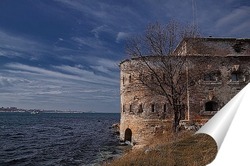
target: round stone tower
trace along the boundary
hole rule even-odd
[[[120,62],[120,85],[121,107],[120,134],[120,139],[124,141],[129,141],[135,144],[142,143],[148,140],[152,137],[157,133],[161,133],[170,127],[171,123],[171,114],[168,109],[166,98],[162,96],[155,94],[151,91],[144,85],[143,85],[139,79],[141,75],[147,68],[142,65],[140,58],[134,58],[127,60]],[[153,59],[156,57],[148,57]]]

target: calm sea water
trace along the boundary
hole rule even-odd
[[[111,158],[116,155],[122,153],[121,146],[119,149],[119,140],[117,135],[115,135],[111,128],[112,124],[119,122],[120,114],[86,114],[88,113],[70,114],[43,113],[39,114],[19,113],[0,113],[0,165],[3,166],[16,165],[20,166],[27,165],[33,166],[56,165],[97,165],[103,161]]]

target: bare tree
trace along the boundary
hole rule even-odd
[[[186,56],[177,56],[174,51],[178,43],[184,39],[193,38],[198,36],[197,28],[190,26],[181,26],[178,22],[174,21],[170,21],[167,25],[163,25],[157,22],[153,24],[149,24],[146,28],[145,33],[141,35],[136,36],[130,39],[127,43],[126,51],[128,55],[132,58],[138,58],[141,68],[135,72],[139,72],[139,76],[138,78],[140,82],[154,93],[158,95],[164,96],[173,113],[173,130],[176,131],[180,121],[185,113],[185,107],[186,103],[185,100],[187,96],[187,88],[193,85],[197,77],[189,77],[190,71],[193,70],[191,73],[198,76],[197,71],[190,68],[190,64],[187,60]]]

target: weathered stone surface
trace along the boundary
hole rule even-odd
[[[184,128],[197,130],[195,127],[202,125],[209,119],[221,108],[250,81],[250,39],[244,39],[240,40],[234,39],[225,39],[221,40],[217,39],[208,39],[202,41],[201,47],[194,47],[190,50],[181,47],[190,45],[183,42],[179,45],[178,49],[182,48],[180,55],[184,56],[188,59],[190,72],[195,69],[196,66],[202,67],[205,75],[207,71],[216,71],[212,78],[205,78],[195,82],[195,85],[188,88],[186,95],[185,119],[184,120],[189,125],[185,125]],[[120,132],[120,139],[132,141],[133,144],[140,144],[154,137],[155,134],[171,130],[171,128],[173,117],[173,111],[171,110],[165,97],[154,93],[146,88],[138,79],[141,75],[142,64],[140,62],[139,64],[140,58],[134,58],[121,62],[120,66],[121,73],[120,85],[121,109]],[[153,61],[156,61],[160,58],[156,56],[149,56],[148,58]],[[199,66],[199,64],[203,64],[203,66]]]

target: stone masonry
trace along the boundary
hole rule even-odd
[[[186,94],[185,115],[182,121],[203,123],[207,121],[250,81],[250,39],[220,38],[203,38],[195,39],[189,38],[182,41],[175,50],[175,56],[182,56],[186,58],[193,67],[202,62],[207,61],[203,65],[204,71],[203,75],[199,81],[195,82],[195,86],[189,87]],[[141,57],[124,60],[120,64],[120,86],[121,108],[120,133],[120,140],[129,141],[135,144],[140,144],[154,137],[158,133],[167,132],[171,127],[173,119],[173,112],[169,107],[165,97],[154,93],[141,84],[139,80],[140,75],[138,71],[142,66],[138,62]],[[157,56],[147,56],[153,61],[157,60]]]

